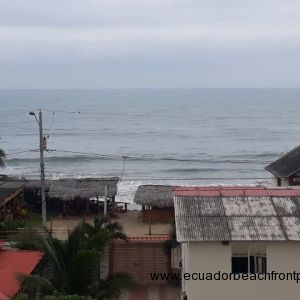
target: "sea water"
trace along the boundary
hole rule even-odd
[[[81,177],[122,176],[118,197],[130,201],[138,185],[144,183],[188,185],[233,184],[255,184],[268,181],[271,176],[264,167],[300,143],[300,89],[188,89],[130,90],[0,90],[0,145],[7,153],[6,168],[0,171],[5,174],[34,178],[39,176],[39,134],[37,121],[27,113],[34,110],[38,116],[38,109],[42,109],[44,133],[48,136],[47,147],[49,151],[45,153],[46,178]]]

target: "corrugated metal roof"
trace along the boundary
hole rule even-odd
[[[250,189],[246,188],[230,189],[226,189],[225,193],[221,192],[219,187],[211,188],[208,192],[219,192],[218,196],[211,196],[211,193],[207,196],[207,190],[202,190],[202,188],[197,188],[187,189],[185,195],[181,188],[178,196],[177,189],[174,202],[177,237],[178,241],[228,241],[232,240],[241,241],[271,241],[296,240],[300,241],[300,197],[290,196],[292,194],[297,195],[299,191],[287,189],[281,189],[279,193],[272,193],[272,195],[276,195],[280,194],[280,196],[272,196],[268,193],[269,189]]]

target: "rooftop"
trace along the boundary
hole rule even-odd
[[[254,186],[209,186],[207,187],[179,187],[174,189],[174,196],[209,196],[214,197],[218,196],[227,197],[235,197],[239,196],[250,197],[268,196],[287,197],[295,197],[300,196],[300,187],[276,187],[272,188],[261,186],[256,187]]]
[[[65,201],[73,200],[78,197],[79,198],[88,199],[94,197],[104,197],[106,193],[105,189],[107,186],[107,196],[111,198],[115,196],[117,192],[117,184],[120,178],[116,177],[108,177],[106,178],[87,178],[75,179],[75,178],[56,180],[52,181],[50,187],[48,194],[49,198],[59,198]]]
[[[175,189],[175,198],[174,202],[176,227],[178,241],[275,241],[300,241],[300,189],[287,189],[289,188],[272,189],[256,187],[217,187],[181,188]]]
[[[265,167],[265,169],[274,175],[279,178],[287,178],[293,175],[299,171],[300,169],[300,146],[298,146],[277,160]]]
[[[0,207],[16,195],[22,192],[24,185],[24,183],[22,182],[12,182],[0,181]]]
[[[105,191],[105,186],[107,186],[107,196],[110,198],[117,194],[117,186],[119,179],[118,177],[103,177],[99,178],[69,178],[57,180],[46,179],[45,184],[45,189],[47,193],[50,198],[59,198],[66,201],[73,200],[76,198],[88,199],[92,197],[104,197],[106,192]],[[4,175],[0,175],[0,187],[8,187],[13,188],[23,186],[29,190],[34,189],[32,190],[40,189],[41,183],[39,179],[30,179],[10,177]]]
[[[0,249],[0,299],[5,299],[5,297],[9,298],[15,295],[19,290],[20,286],[16,278],[16,274],[21,273],[28,275],[32,272],[42,257],[42,253],[35,251],[28,251],[6,250]]]
[[[155,207],[172,207],[174,206],[173,199],[173,192],[174,186],[166,185],[140,185],[137,190],[134,198],[134,202],[138,204],[143,205]]]

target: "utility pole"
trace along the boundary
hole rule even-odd
[[[42,223],[45,228],[47,225],[46,205],[45,192],[45,173],[44,166],[45,168],[44,161],[44,151],[46,147],[45,138],[43,133],[43,129],[42,112],[40,108],[39,113],[39,117],[37,120],[36,114],[33,112],[29,112],[29,114],[34,116],[38,124],[39,128],[39,137],[40,141],[39,145],[40,151],[40,171],[41,191],[42,212]]]

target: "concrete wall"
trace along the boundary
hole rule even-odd
[[[300,281],[298,284],[294,281],[241,281],[227,281],[221,280],[219,281],[183,280],[183,286],[188,300],[248,300],[260,299],[269,300],[296,299],[300,298]],[[187,264],[186,269],[191,273],[197,273],[201,272],[212,273],[219,271],[229,273],[231,272],[231,266],[232,244],[224,245],[220,242],[190,242],[188,246],[183,248],[183,255]],[[270,242],[261,244],[266,247],[267,263],[267,272],[275,271],[278,272],[291,272],[295,271],[300,273],[300,242]]]
[[[285,178],[281,178],[280,181],[281,179],[281,185],[279,186],[283,187],[288,187],[289,185],[289,180]],[[278,178],[276,177],[272,177],[271,181],[271,185],[275,187],[277,187],[278,185]]]

